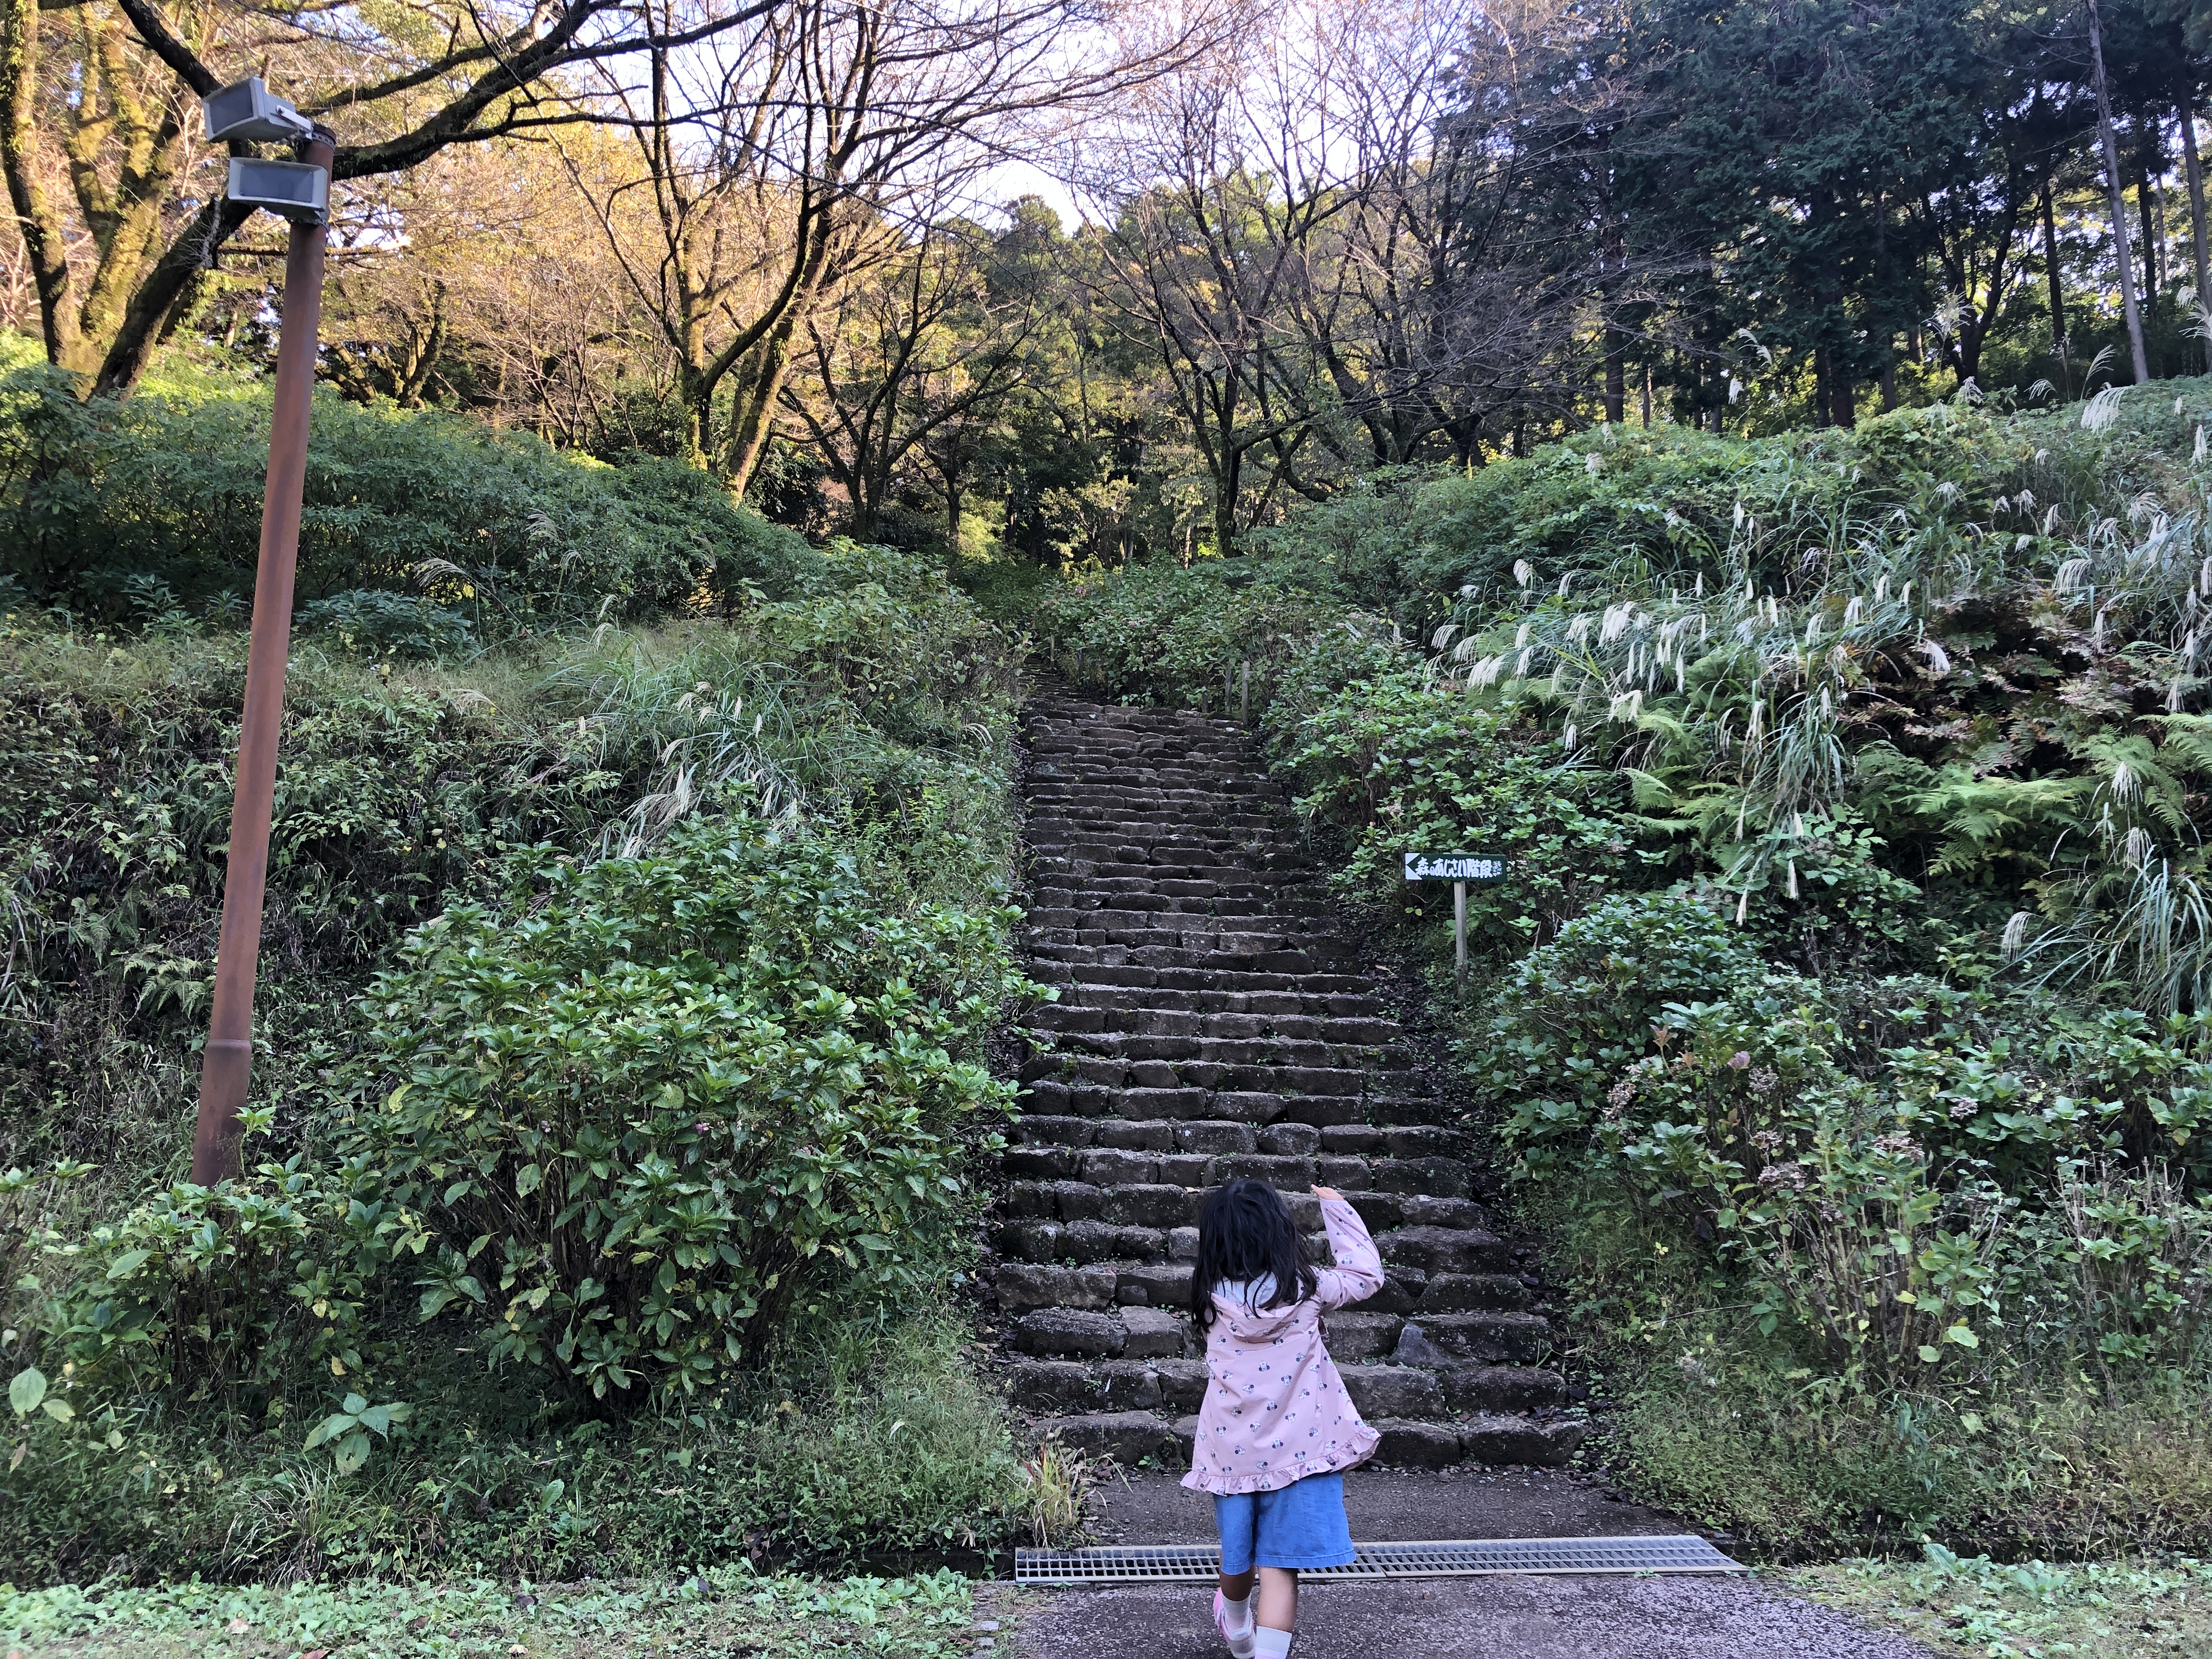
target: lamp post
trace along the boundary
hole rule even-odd
[[[298,144],[301,161],[234,159],[228,194],[279,213],[291,220],[272,411],[271,434],[212,1011],[203,1063],[191,1179],[209,1187],[240,1172],[240,1115],[248,1096],[252,1012],[273,809],[273,791],[286,671],[319,317],[332,135],[301,117],[253,78],[209,96],[206,106],[210,139],[289,140]]]

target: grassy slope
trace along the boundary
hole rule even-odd
[[[256,1097],[277,1107],[275,1152],[318,1154],[324,1072],[352,1041],[351,996],[411,927],[453,900],[497,892],[510,844],[545,841],[586,855],[682,810],[771,815],[829,837],[890,903],[994,907],[1004,893],[1015,824],[1009,771],[1013,663],[1003,641],[933,574],[862,550],[800,550],[799,592],[749,599],[729,617],[527,639],[443,665],[369,662],[335,633],[303,634],[293,657],[262,982]],[[701,1559],[952,1546],[1024,1528],[1065,1482],[1021,1468],[1000,1402],[979,1382],[963,1346],[959,1261],[945,1261],[947,1303],[799,1333],[772,1371],[688,1414],[596,1423],[540,1410],[529,1388],[416,1337],[404,1394],[419,1405],[408,1434],[350,1476],[301,1443],[334,1382],[300,1376],[245,1418],[191,1398],[91,1401],[72,1426],[35,1413],[7,1440],[25,1459],[0,1474],[0,1554],[18,1580],[114,1569],[137,1575],[482,1571],[534,1575],[653,1571]],[[21,611],[0,634],[0,818],[5,818],[9,1019],[0,1036],[0,1165],[74,1157],[99,1166],[88,1178],[0,1207],[0,1243],[14,1297],[0,1371],[23,1365],[33,1297],[16,1280],[33,1268],[54,1289],[71,1271],[23,1231],[51,1224],[66,1237],[180,1174],[210,961],[245,641],[235,631],[172,615],[147,633],[55,627]]]

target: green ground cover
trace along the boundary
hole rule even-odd
[[[287,1659],[340,1650],[353,1659],[617,1659],[756,1655],[761,1659],[809,1659],[825,1655],[933,1659],[965,1650],[973,1605],[970,1583],[950,1571],[912,1577],[826,1580],[757,1575],[739,1564],[635,1583],[505,1584],[477,1581],[421,1586],[358,1583],[281,1588],[186,1584],[148,1590],[109,1584],[27,1590],[0,1588],[0,1640],[25,1659]]]
[[[2212,1650],[2212,1565],[2190,1558],[2130,1558],[2088,1565],[1996,1564],[1983,1557],[1964,1559],[1936,1549],[1925,1562],[1847,1561],[1790,1574],[1789,1586],[1875,1624],[1893,1627],[1934,1650],[1976,1659],[2046,1659],[2063,1654],[2110,1659],[2162,1659]]]

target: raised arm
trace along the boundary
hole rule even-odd
[[[1332,1310],[1366,1299],[1382,1288],[1383,1275],[1381,1260],[1364,1222],[1354,1208],[1333,1189],[1317,1187],[1313,1190],[1321,1205],[1322,1215],[1336,1266],[1319,1271],[1317,1296],[1323,1310]]]

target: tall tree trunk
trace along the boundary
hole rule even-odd
[[[2098,0],[2087,0],[2094,89],[2097,106],[2100,141],[2105,161],[2118,272],[2136,385],[2146,384],[2149,377],[2142,320],[2130,252],[2123,180],[2101,43],[2101,21]]]
[[[2156,234],[2157,258],[2155,264],[2158,289],[2160,293],[2172,278],[2171,234],[2167,207],[2167,194],[2161,180],[2154,185],[2152,192]]]
[[[2208,373],[2212,373],[2212,325],[2206,325],[2204,315],[2212,310],[2212,266],[2208,265],[2207,231],[2203,179],[2198,150],[2193,100],[2185,82],[2179,107],[2191,212],[2197,319]]]
[[[1831,351],[1825,344],[1814,349],[1814,423],[1816,427],[1826,427],[1835,423],[1831,416],[1833,373]]]
[[[1217,480],[1213,502],[1213,526],[1216,556],[1227,557],[1233,551],[1237,499],[1241,488],[1241,452],[1225,447],[1222,458],[1221,477]]]
[[[2060,255],[2056,234],[2051,179],[2047,176],[2042,183],[2041,207],[2049,298],[2052,322],[2054,354],[2063,355],[2067,347],[2067,330],[2063,293]]]
[[[177,308],[211,262],[215,250],[233,235],[254,210],[222,197],[204,205],[192,221],[181,230],[131,297],[122,324],[101,362],[94,385],[94,395],[126,396],[136,387]]]
[[[35,115],[40,21],[38,0],[0,0],[0,160],[40,304],[41,325],[49,362],[81,372],[87,368],[67,260],[63,223],[48,200],[39,175]]]
[[[1852,332],[1836,256],[1825,234],[1835,220],[1834,203],[1825,189],[1814,193],[1811,212],[1819,258],[1818,299],[1821,314],[1819,327],[1826,340],[1815,354],[1816,387],[1820,423],[1848,428],[1853,422],[1850,348]]]
[[[743,496],[763,453],[772,422],[771,417],[790,366],[797,315],[795,308],[781,321],[757,349],[754,374],[738,381],[732,393],[731,436],[726,459],[726,481],[733,495]]]
[[[1626,404],[1625,365],[1627,336],[1615,317],[1622,268],[1625,262],[1625,230],[1611,204],[1611,174],[1608,171],[1605,258],[1606,270],[1605,308],[1604,404],[1607,422],[1616,426],[1624,423]]]
[[[1881,312],[1887,316],[1888,310],[1887,300],[1892,284],[1887,239],[1887,211],[1886,197],[1878,192],[1875,202],[1875,240],[1876,276],[1881,299]],[[1889,413],[1898,406],[1899,398],[1895,372],[1897,349],[1895,331],[1884,329],[1882,355],[1878,380],[1882,413]]]
[[[2154,222],[2153,179],[2156,166],[2155,143],[2152,125],[2147,118],[2140,118],[2137,123],[2142,137],[2139,150],[2140,173],[2137,189],[2137,204],[2142,251],[2142,307],[2145,319],[2154,323],[2157,317],[2161,289],[2160,252]]]

